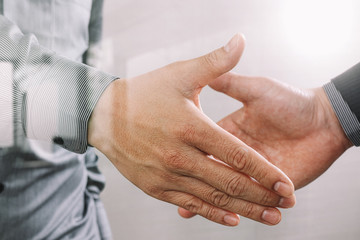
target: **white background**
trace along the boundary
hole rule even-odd
[[[343,0],[274,0],[270,1],[264,0],[106,0],[104,12],[104,69],[123,77],[135,76],[171,62],[199,56],[223,45],[237,32],[243,32],[247,39],[247,46],[241,61],[234,71],[242,74],[270,76],[299,87],[308,88],[320,86],[353,65],[360,61],[360,31],[359,1]],[[266,239],[270,240],[317,239],[331,240],[360,239],[360,150],[353,148],[344,154],[329,170],[313,183],[297,192],[297,204],[294,209],[283,211],[283,220],[278,226],[270,227],[242,218],[239,226],[234,228],[221,226],[198,217],[188,220],[181,219],[177,214],[176,207],[151,198],[135,187],[117,172],[108,160],[101,158],[101,168],[107,179],[107,186],[102,196],[111,223],[114,239],[156,239],[161,240],[200,239]],[[203,109],[215,122],[242,105],[241,104],[206,87],[201,96]]]

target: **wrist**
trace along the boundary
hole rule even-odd
[[[88,123],[88,143],[102,151],[103,147],[107,146],[106,142],[108,137],[114,133],[105,132],[105,126],[119,126],[114,123],[115,119],[119,121],[124,109],[125,99],[125,94],[121,91],[125,91],[126,79],[118,79],[109,84],[109,85],[102,94],[95,106]],[[113,132],[118,131],[118,129],[113,129]]]

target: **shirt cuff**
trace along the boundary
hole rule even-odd
[[[31,85],[23,95],[23,101],[24,105],[22,113],[22,121],[26,136],[32,138],[40,140],[51,141],[73,152],[80,153],[84,153],[88,147],[87,136],[88,122],[92,112],[101,95],[109,84],[119,77],[110,75],[81,63],[77,63],[62,57],[55,55],[50,56],[51,62],[45,61],[38,71],[31,77],[35,79],[43,79]]]
[[[81,63],[74,62],[40,46],[36,38],[30,34],[24,35],[17,26],[6,18],[0,15],[0,91],[0,147],[13,147],[23,149],[24,145],[24,137],[56,143],[73,152],[84,153],[88,147],[87,134],[88,122],[92,112],[101,95],[108,85],[118,77],[110,75]]]
[[[356,116],[350,108],[347,102],[345,101],[340,93],[335,86],[333,82],[329,82],[323,86],[323,88],[328,97],[334,111],[345,133],[351,142],[356,146],[360,146],[360,123]]]

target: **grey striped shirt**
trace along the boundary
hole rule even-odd
[[[0,191],[0,240],[33,239],[110,239],[111,235],[105,212],[98,195],[104,186],[104,178],[97,169],[97,157],[92,149],[87,147],[87,123],[93,108],[104,90],[116,77],[100,71],[80,62],[91,63],[92,48],[98,46],[101,36],[102,0],[2,0],[0,6],[3,14],[0,18]]]

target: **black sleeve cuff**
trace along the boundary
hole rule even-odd
[[[359,122],[360,120],[360,63],[359,63],[354,66],[345,72],[333,79],[332,81],[334,85],[341,95],[346,103],[348,104],[351,110],[355,115]]]

